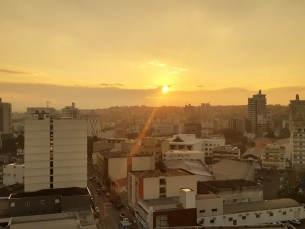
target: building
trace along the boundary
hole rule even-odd
[[[93,152],[99,152],[105,150],[126,151],[127,153],[133,145],[137,143],[135,140],[131,140],[126,138],[105,138],[100,141],[97,141],[93,143]]]
[[[128,197],[129,205],[133,210],[137,211],[138,201],[140,199],[146,200],[149,199],[156,199],[162,197],[170,197],[179,196],[179,190],[184,187],[189,187],[197,193],[197,176],[185,171],[178,169],[169,169],[165,170],[157,170],[137,171],[129,172],[128,177]]]
[[[305,121],[301,119],[298,121],[293,121],[292,129],[291,132],[290,136],[292,145],[292,167],[296,169],[304,169],[305,167]]]
[[[254,147],[247,149],[242,156],[242,159],[249,161],[253,161],[258,162],[262,160],[262,158],[263,152],[261,148],[257,147]]]
[[[153,155],[155,158],[155,165],[158,166],[159,166],[159,164],[162,160],[162,154],[165,152],[169,151],[169,142],[168,140],[160,139],[155,137],[151,138],[147,137],[142,140],[139,154],[142,155]]]
[[[213,164],[220,161],[220,160],[225,159],[240,159],[240,151],[237,147],[233,147],[230,145],[225,145],[223,146],[218,146],[212,150],[212,158]]]
[[[156,125],[155,128],[154,136],[167,136],[175,134],[180,134],[182,131],[181,125],[179,124],[158,124],[160,125]]]
[[[63,213],[59,213],[44,215],[23,216],[17,217],[12,217],[9,222],[9,229],[17,229],[22,228],[26,229],[30,228],[31,229],[42,229],[40,228],[49,229],[74,229],[78,228],[83,229],[97,229],[93,215],[86,214],[86,215],[76,212],[67,212]]]
[[[199,138],[201,137],[201,123],[185,123],[184,126],[184,134],[195,134],[196,137]]]
[[[197,185],[198,194],[204,194],[213,193],[223,198],[223,203],[226,204],[240,203],[244,202],[263,201],[263,186],[253,181],[246,180],[242,179],[238,179],[234,180],[222,180],[212,181],[198,182]]]
[[[87,135],[90,136],[97,136],[97,137],[101,136],[102,133],[101,128],[101,117],[100,115],[95,113],[94,111],[91,111],[87,114],[83,114],[80,118],[87,121]]]
[[[185,105],[184,110],[185,116],[188,118],[190,118],[194,116],[195,114],[195,107],[190,105],[189,103],[189,105]]]
[[[215,180],[233,180],[235,179],[254,180],[255,172],[255,162],[240,161],[236,160],[223,159],[212,166],[212,169]]]
[[[79,119],[80,117],[80,113],[79,109],[75,107],[75,103],[73,101],[72,106],[67,106],[64,108],[62,108],[62,117],[64,118]]]
[[[219,136],[215,137],[211,136],[207,138],[205,138],[203,139],[202,146],[202,151],[206,152],[205,153],[206,161],[206,163],[211,164],[212,164],[212,159],[213,149],[220,146],[225,146],[225,138],[223,136]]]
[[[4,103],[2,102],[2,98],[0,98],[0,132],[7,133],[11,133],[11,125],[12,107],[10,103]]]
[[[120,179],[128,177],[127,176],[127,170],[128,172],[127,166],[128,162],[127,161],[127,155],[129,155],[125,152],[108,152],[110,151],[102,153],[97,153],[97,170],[103,179],[107,179],[109,176],[112,180],[116,180]]]
[[[50,189],[57,188],[78,187],[83,188],[87,187],[87,127],[86,122],[82,120],[64,119],[58,119],[52,115],[53,108],[35,108],[30,111],[34,113],[28,113],[25,123],[25,177],[24,182],[25,188],[25,192],[30,192],[37,191],[41,189]]]
[[[286,147],[282,146],[274,144],[268,144],[263,151],[262,166],[262,168],[267,169],[284,170],[286,167],[285,148]]]
[[[256,134],[258,130],[266,131],[267,129],[267,110],[266,105],[267,101],[266,99],[266,95],[261,93],[261,90],[259,90],[259,93],[251,98],[248,98],[248,118],[251,122],[251,133],[255,133]]]
[[[305,120],[305,100],[301,100],[300,101],[299,96],[297,93],[295,100],[290,100],[289,109],[289,117],[290,125],[294,125],[293,124],[292,122],[301,119]],[[290,127],[293,128],[293,126]]]
[[[3,185],[7,186],[12,185],[17,183],[19,184],[23,184],[24,182],[24,164],[20,164],[14,163],[14,164],[3,165]]]
[[[196,151],[180,150],[169,150],[171,151],[164,152],[163,155],[163,160],[164,162],[168,161],[179,160],[184,160],[197,161],[204,162],[205,160],[205,156],[204,152],[200,151]]]
[[[188,228],[191,226],[197,226],[196,209],[195,201],[193,201],[195,197],[195,192],[188,188],[181,188],[180,191],[180,196],[172,197],[168,197],[157,199],[139,200],[138,205],[138,210],[135,214],[138,221],[138,225],[140,229],[148,229],[159,228],[163,227],[168,228],[182,227],[184,226]]]
[[[245,120],[242,118],[236,117],[232,117],[234,118],[229,119],[228,124],[228,128],[233,130],[237,132],[241,132],[244,133],[245,131]]]
[[[172,150],[183,150],[198,151],[202,151],[203,139],[196,138],[195,134],[180,134],[178,135],[174,135],[173,138],[170,138],[168,139],[170,148]]]

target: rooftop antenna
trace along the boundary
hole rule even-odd
[[[46,101],[46,102],[46,106],[49,107],[49,104],[52,102]]]

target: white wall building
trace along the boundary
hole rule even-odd
[[[201,151],[197,151],[181,150],[169,150],[171,151],[164,152],[162,156],[163,156],[163,161],[183,160],[199,161],[204,162],[205,160],[205,153]]]
[[[206,152],[205,153],[206,158],[207,156],[211,157],[212,155],[212,150],[217,147],[220,146],[225,146],[225,138],[223,137],[220,137],[216,138],[204,138],[202,144],[202,151]]]
[[[87,126],[85,121],[81,120],[75,120],[67,119],[63,120],[53,118],[51,113],[47,113],[49,108],[42,108],[40,109],[34,109],[34,113],[28,114],[28,118],[25,122],[25,178],[24,182],[25,186],[25,192],[36,191],[42,189],[62,188],[71,187],[79,187],[83,188],[87,187]]]
[[[181,150],[183,149],[195,151],[202,151],[202,149],[203,139],[196,138],[195,134],[181,134],[177,135],[174,135],[173,138],[169,138],[168,140],[169,140],[170,149],[173,150]]]
[[[283,170],[286,168],[285,163],[286,162],[285,157],[285,147],[283,146],[278,145],[274,144],[269,144],[263,149],[262,168],[269,169],[278,169]]]
[[[296,169],[304,169],[305,167],[305,121],[301,120],[299,121],[293,121],[292,129],[290,134],[292,146],[292,167]]]
[[[82,119],[87,121],[87,135],[90,136],[97,136],[97,137],[101,136],[101,117],[100,115],[93,112],[90,112],[90,113],[82,115],[81,118]]]
[[[3,165],[3,185],[8,186],[8,185],[12,185],[17,183],[22,184],[24,183],[24,164],[20,164],[14,163],[14,164]]]
[[[197,176],[182,170],[176,169],[168,169],[165,171],[155,170],[141,171],[137,171],[129,172],[128,177],[128,198],[129,204],[132,209],[137,210],[138,203],[138,199],[154,199],[162,197],[168,197],[179,196],[179,190],[184,187],[189,187],[197,193]]]

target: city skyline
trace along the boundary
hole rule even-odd
[[[188,1],[149,1],[145,2],[134,0],[126,2],[106,1],[92,1],[88,3],[81,1],[38,1],[17,2],[6,1],[1,3],[0,11],[1,15],[0,28],[5,35],[0,38],[0,82],[5,89],[1,97],[8,101],[23,101],[15,108],[24,110],[22,103],[26,98],[39,97],[37,104],[46,100],[53,101],[54,106],[64,106],[50,96],[35,92],[39,87],[60,94],[62,89],[71,90],[77,88],[80,96],[70,99],[65,104],[83,99],[84,93],[93,94],[99,89],[110,103],[91,102],[92,108],[109,107],[109,103],[113,105],[152,105],[157,104],[153,99],[158,97],[161,105],[173,105],[198,104],[197,95],[204,96],[200,101],[219,105],[232,104],[246,104],[246,99],[260,89],[268,95],[269,91],[275,92],[274,97],[268,96],[268,103],[288,104],[291,97],[290,89],[295,88],[294,94],[299,94],[301,98],[305,98],[305,82],[302,77],[305,71],[303,61],[305,54],[304,32],[305,16],[302,10],[305,4],[301,2],[271,1],[203,1],[196,0]],[[169,86],[168,94],[163,96],[155,92],[157,88]],[[247,91],[239,96],[231,96],[232,88]],[[20,84],[28,89],[21,91],[17,89]],[[218,93],[230,91],[230,96]],[[63,100],[70,95],[62,94]],[[141,98],[136,103],[134,98]],[[230,101],[222,102],[223,98]]]

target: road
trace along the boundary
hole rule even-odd
[[[106,197],[104,192],[100,194],[97,194],[96,191],[97,189],[103,187],[94,180],[91,181],[88,179],[87,185],[91,193],[94,200],[95,206],[97,206],[98,207],[100,212],[99,217],[99,221],[98,228],[101,229],[113,229],[118,228],[118,225],[120,221],[119,213],[124,213],[129,220],[132,224],[132,228],[137,229],[138,229],[138,227],[135,222],[134,219],[135,219],[128,207],[127,202],[128,204],[126,197],[128,196],[123,197],[123,201],[122,201],[125,207],[122,209],[118,209],[113,206],[109,201],[108,197]],[[88,163],[88,177],[95,175],[98,176],[94,170],[94,169],[91,163]],[[100,176],[99,178],[101,182],[102,181]]]

